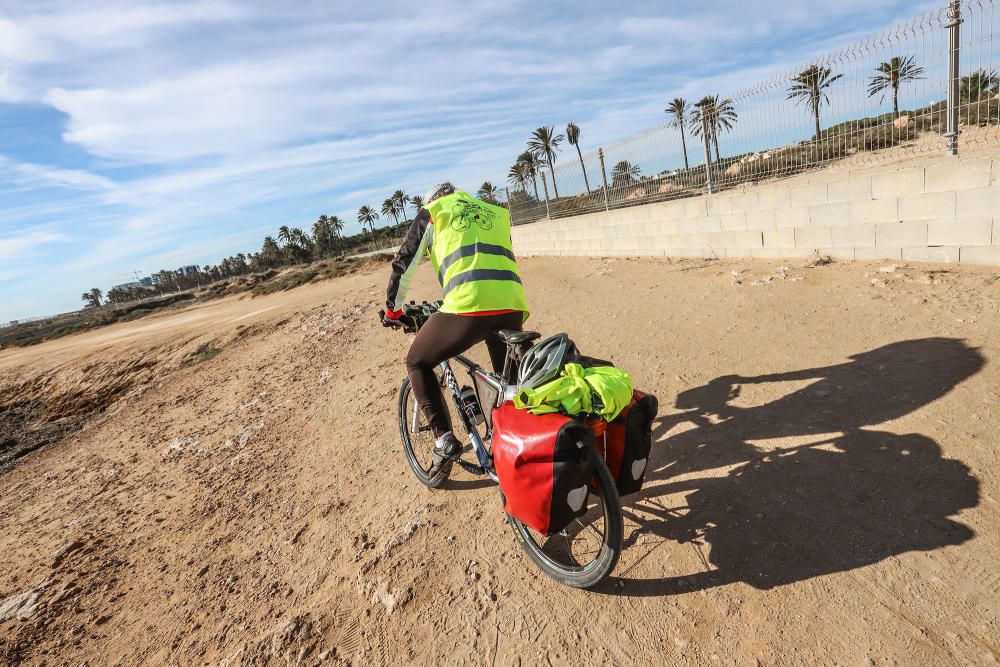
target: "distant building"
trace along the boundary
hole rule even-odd
[[[143,287],[152,287],[154,284],[152,276],[148,276],[140,278],[139,283]]]
[[[149,276],[150,281],[152,286],[159,286],[161,283],[161,279],[159,273],[153,274]]]
[[[45,321],[54,319],[60,316],[37,316],[35,317],[28,317],[10,321],[6,323],[0,323],[0,328],[8,328],[31,323]]]
[[[131,282],[125,283],[113,286],[112,289],[115,290],[127,290],[136,288],[140,287],[140,282],[133,281]]]

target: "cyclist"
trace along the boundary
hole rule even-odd
[[[461,454],[463,445],[453,433],[449,415],[435,371],[438,364],[485,340],[495,372],[501,372],[507,348],[496,332],[501,329],[520,330],[528,314],[527,301],[512,251],[510,217],[507,209],[476,199],[446,182],[433,186],[424,197],[424,204],[413,221],[394,259],[388,284],[386,308],[382,316],[383,325],[412,329],[414,323],[402,311],[405,297],[418,264],[427,254],[443,288],[443,306],[419,330],[406,356],[406,365],[413,393],[436,439],[429,476],[434,476]]]

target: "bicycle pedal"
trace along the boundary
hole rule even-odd
[[[482,467],[464,460],[464,459],[459,458],[454,460],[454,463],[456,463],[466,471],[475,475],[482,475],[486,474],[485,471]]]

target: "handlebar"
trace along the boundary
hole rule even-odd
[[[408,333],[414,333],[420,329],[433,314],[439,311],[444,302],[440,301],[432,302],[422,302],[418,304],[412,301],[408,304],[404,304],[401,309],[403,316],[397,320],[387,318],[384,311],[380,310],[378,314],[383,326],[389,326],[399,328]]]
[[[434,302],[428,302],[424,301],[419,304],[412,302],[408,304],[404,304],[402,309],[405,316],[409,316],[414,321],[417,331],[434,314],[439,311],[444,302],[439,300]]]

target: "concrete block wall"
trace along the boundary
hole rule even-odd
[[[936,156],[856,170],[833,168],[710,195],[533,223],[513,228],[514,250],[521,255],[654,255],[684,257],[734,257],[801,258],[821,254],[849,260],[887,259],[1000,265],[1000,151],[952,158]]]

